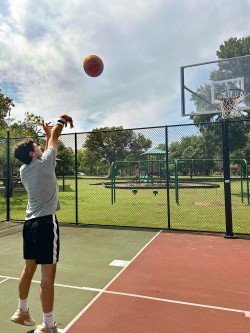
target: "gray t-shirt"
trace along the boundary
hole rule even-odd
[[[56,152],[53,147],[49,147],[43,154],[42,157],[33,162],[28,165],[24,164],[20,169],[21,180],[28,194],[28,203],[26,211],[26,220],[29,219],[49,215],[54,214],[60,209],[60,205],[58,195],[58,186],[55,173],[56,159]]]

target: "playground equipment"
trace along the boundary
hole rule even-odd
[[[244,201],[244,192],[243,179],[245,178],[246,180],[246,185],[247,201],[249,205],[250,203],[249,189],[248,168],[248,164],[246,159],[230,159],[230,163],[234,162],[235,163],[239,164],[240,169],[239,170],[239,176],[241,184],[241,198],[242,204]],[[179,160],[175,160],[175,180],[176,184],[175,188],[176,194],[176,200],[177,204],[179,203],[178,184],[179,164],[182,162],[192,162],[197,161],[201,162],[203,161],[205,166],[206,161],[207,162],[223,162],[223,159],[177,159]],[[245,169],[245,176],[244,178],[243,175],[243,170]],[[245,168],[243,168],[244,164]]]
[[[188,179],[179,177],[180,164],[187,163],[187,162],[191,163],[193,168],[194,162],[204,163],[217,163],[223,161],[222,159],[178,159],[176,160],[169,160],[169,165],[174,165],[174,178],[170,177],[168,169],[165,160],[129,161],[119,161],[111,163],[111,184],[106,184],[105,187],[111,188],[111,202],[113,205],[116,201],[116,188],[123,189],[132,189],[133,195],[137,194],[139,189],[150,189],[154,190],[171,188],[175,190],[175,200],[177,205],[179,205],[179,188],[215,188],[221,185],[208,183],[212,179],[216,183],[216,177],[210,177],[202,178],[203,182],[196,182],[192,177]],[[239,165],[239,176],[236,180],[240,179],[241,185],[241,201],[244,202],[244,179],[246,182],[247,203],[250,204],[248,171],[248,165],[246,159],[231,159],[230,162]],[[129,174],[129,178],[122,178],[123,182],[117,182],[116,171],[125,169]],[[157,191],[152,193],[156,196]],[[191,178],[193,182],[189,182]],[[204,171],[206,169],[204,165]],[[245,177],[243,176],[245,171]]]
[[[151,181],[151,179],[148,174],[147,167],[143,166],[141,167],[139,167],[139,176],[142,181],[146,183],[152,182]],[[142,174],[143,172],[144,174],[144,175]]]

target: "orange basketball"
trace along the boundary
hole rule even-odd
[[[88,75],[92,77],[96,77],[100,75],[103,72],[104,66],[102,59],[96,55],[89,55],[84,59],[83,66],[84,70],[86,73]]]

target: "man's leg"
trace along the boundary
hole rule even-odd
[[[53,316],[54,294],[54,284],[56,272],[56,264],[43,264],[41,265],[42,271],[42,277],[40,289],[40,296],[42,304],[43,312],[43,321],[46,328],[50,332],[58,332],[56,327],[54,323]],[[39,332],[42,330],[43,326],[36,328],[38,329],[34,332]]]
[[[19,304],[18,309],[15,313],[11,318],[12,321],[19,324],[28,326],[32,326],[36,323],[31,319],[28,308],[27,304],[27,300],[31,283],[32,279],[37,267],[35,260],[26,260],[23,270],[19,279]]]
[[[40,289],[40,295],[42,304],[43,312],[46,313],[53,311],[54,297],[54,284],[56,272],[56,264],[43,264],[41,265],[42,269],[42,277]]]
[[[39,240],[38,238],[39,246],[39,253],[37,261],[41,263],[41,271],[42,275],[40,289],[40,295],[43,311],[43,324],[38,326],[34,333],[39,333],[43,332],[50,333],[58,333],[58,330],[54,322],[53,317],[54,293],[54,284],[56,272],[56,262],[58,261],[59,249],[59,232],[57,223],[55,215],[41,217]],[[46,220],[46,224],[42,222],[43,219]]]
[[[30,287],[32,279],[37,267],[35,260],[26,260],[23,270],[19,279],[19,297],[22,301],[22,299],[27,299],[28,297]]]

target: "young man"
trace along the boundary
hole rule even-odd
[[[63,114],[58,120],[51,134],[50,127],[50,123],[42,124],[47,137],[45,152],[43,153],[40,147],[30,139],[26,139],[16,145],[14,152],[15,157],[25,164],[20,169],[21,180],[28,194],[28,202],[25,221],[23,229],[23,248],[25,264],[19,280],[19,302],[18,309],[10,319],[16,323],[28,326],[32,326],[36,324],[31,318],[27,304],[27,300],[32,278],[36,270],[38,264],[41,264],[41,275],[40,295],[43,311],[43,324],[37,327],[34,333],[57,333],[59,332],[53,319],[54,283],[56,271],[56,264],[59,258],[59,235],[58,224],[55,213],[60,209],[60,205],[58,197],[58,187],[55,174],[56,158],[58,139],[64,126],[70,123],[70,127],[73,128],[73,123],[72,118],[67,115]]]

